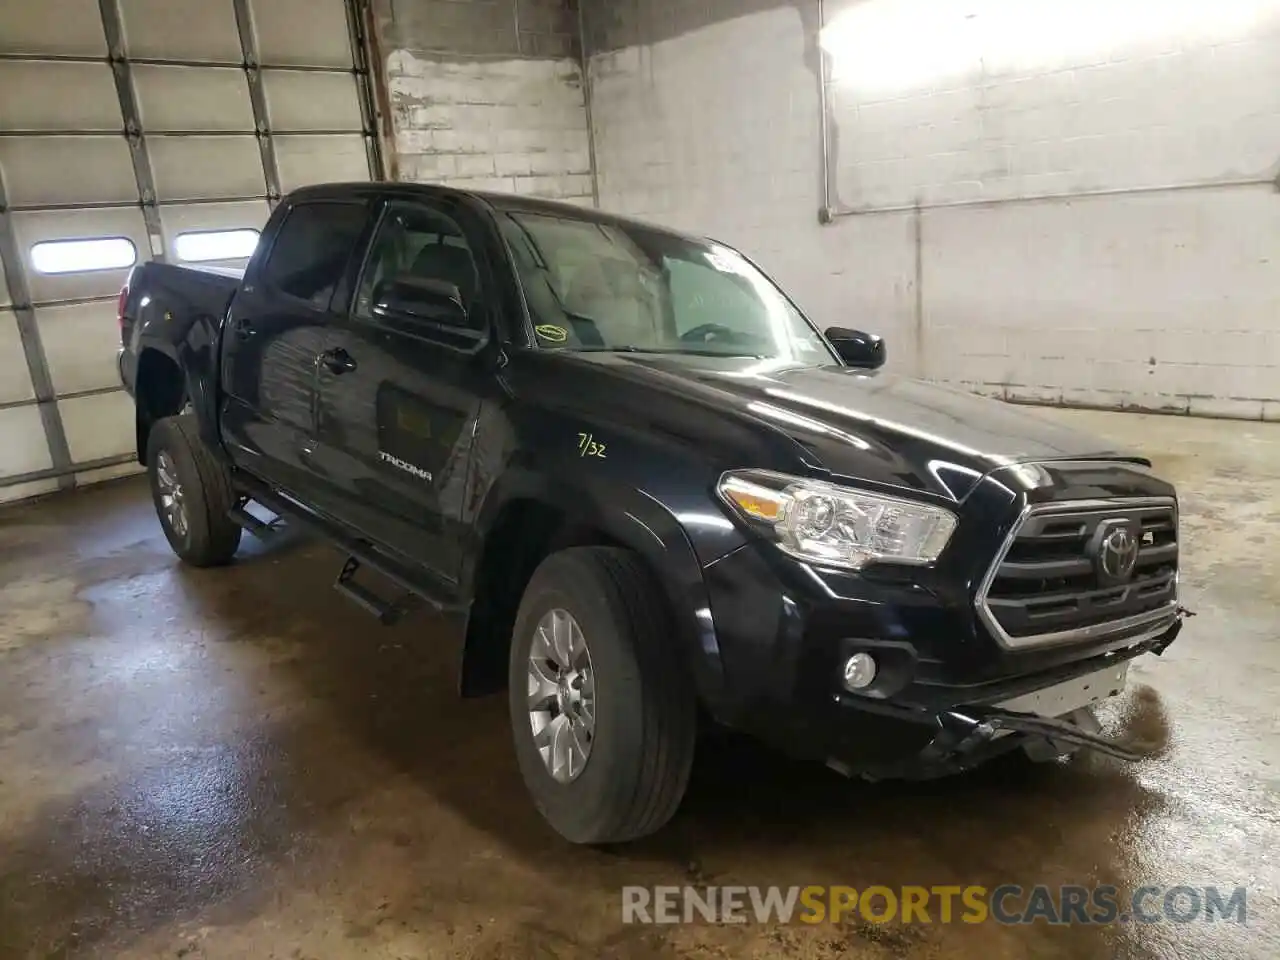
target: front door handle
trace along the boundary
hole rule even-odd
[[[245,319],[241,319],[234,324],[234,328],[235,336],[241,340],[248,340],[254,335],[254,328],[252,322]]]
[[[339,347],[322,352],[317,359],[332,373],[338,375],[357,369],[356,360],[343,348]]]

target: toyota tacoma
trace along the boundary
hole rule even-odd
[[[387,623],[421,600],[457,622],[463,646],[460,686],[464,696],[507,691],[516,759],[534,803],[553,828],[574,843],[620,842],[658,830],[676,811],[686,787],[700,725],[733,727],[857,777],[927,777],[963,770],[1009,749],[1049,758],[1087,748],[1130,760],[1136,755],[1102,733],[1092,706],[1122,689],[1133,658],[1163,651],[1180,632],[1178,500],[1146,459],[1045,421],[1019,407],[887,373],[882,340],[850,328],[819,329],[759,267],[732,247],[577,206],[421,185],[371,183],[303,187],[277,205],[245,270],[150,262],[135,269],[120,297],[120,373],[136,404],[137,447],[166,537],[181,560],[200,567],[229,563],[245,530],[269,537],[281,519],[316,531],[343,551],[336,587]]]

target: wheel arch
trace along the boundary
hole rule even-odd
[[[656,499],[635,488],[611,485],[569,484],[524,472],[505,475],[493,488],[478,514],[463,570],[463,594],[472,597],[466,620],[460,687],[463,696],[477,696],[497,692],[506,686],[507,651],[519,601],[535,568],[547,555],[570,546],[606,545],[624,548],[638,555],[660,583],[676,626],[678,643],[701,700],[714,714],[723,694],[723,670],[700,563],[689,540],[675,515]]]
[[[141,345],[138,356],[134,390],[135,408],[135,443],[138,462],[146,466],[148,438],[155,423],[166,417],[179,414],[189,406],[196,419],[201,437],[213,452],[218,450],[214,400],[207,385],[207,378],[197,374],[188,353],[183,347],[161,342],[152,342]]]

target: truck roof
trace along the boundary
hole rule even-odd
[[[615,214],[582,205],[521,195],[464,189],[440,184],[410,183],[388,181],[322,183],[299,188],[287,194],[290,199],[338,198],[373,195],[384,197],[466,197],[478,200],[496,210],[560,216],[597,223],[637,227],[688,239],[702,240],[706,238],[642,220]]]

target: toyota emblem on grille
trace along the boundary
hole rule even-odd
[[[1132,575],[1137,561],[1140,547],[1139,540],[1130,529],[1128,524],[1122,522],[1102,531],[1096,555],[1096,561],[1101,579],[1111,582],[1127,581]]]

